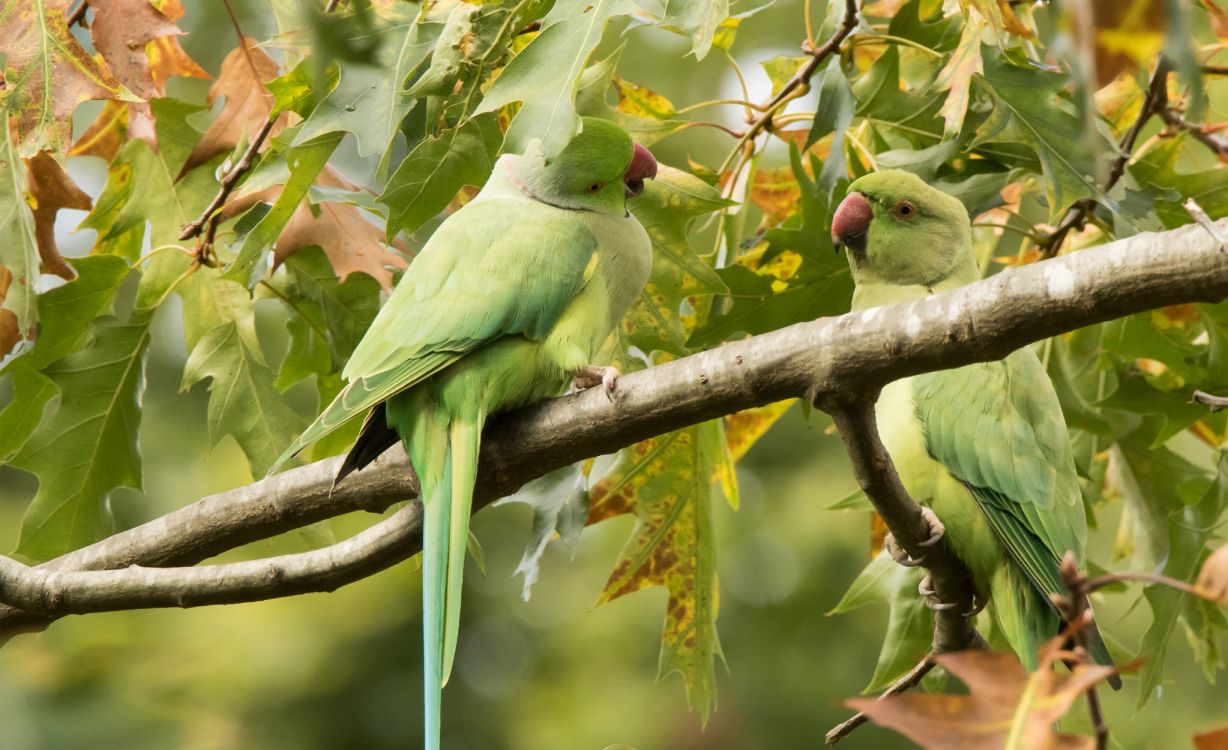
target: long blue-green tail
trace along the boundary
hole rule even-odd
[[[424,512],[423,545],[423,616],[425,750],[438,750],[440,745],[441,691],[451,672],[456,647],[469,520],[484,416],[476,411],[462,415],[448,415],[435,405],[407,394],[388,403],[388,423],[408,438],[407,449],[420,479]]]

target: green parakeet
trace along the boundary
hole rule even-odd
[[[884,386],[875,410],[881,436],[907,491],[941,519],[949,545],[971,571],[976,589],[1015,652],[1029,669],[1036,669],[1037,648],[1059,632],[1061,619],[1048,594],[1066,592],[1059,571],[1060,559],[1070,550],[1082,566],[1087,526],[1066,425],[1054,389],[1034,351],[1025,347],[1000,360],[905,378]],[[972,252],[970,218],[961,202],[903,171],[881,171],[855,180],[833,216],[832,235],[838,247],[846,247],[856,287],[852,307],[857,310],[922,298],[980,280]],[[1112,664],[1098,631],[1089,632],[1090,655],[1100,664]]]
[[[419,477],[424,508],[423,557],[423,611],[426,748],[439,747],[441,689],[450,673],[456,646],[463,570],[481,434],[487,416],[560,393],[573,378],[578,386],[603,385],[608,395],[616,385],[617,370],[591,365],[598,349],[643,289],[651,267],[651,245],[645,230],[627,210],[628,199],[643,192],[644,180],[656,176],[656,159],[618,127],[604,121],[585,117],[582,130],[559,156],[547,161],[534,145],[523,155],[502,155],[481,193],[441,225],[411,265],[357,347],[342,374],[349,384],[283,455],[278,463],[355,417],[367,414],[362,432],[341,467],[337,480],[369,463],[400,439]]]

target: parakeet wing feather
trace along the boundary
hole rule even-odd
[[[538,340],[547,334],[586,280],[597,242],[582,222],[561,220],[559,209],[524,199],[474,201],[444,223],[424,248],[360,342],[342,374],[350,382],[307,430],[279,458],[269,473],[306,446],[388,398],[430,377],[485,342],[514,334]]]

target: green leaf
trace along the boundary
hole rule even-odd
[[[294,140],[294,146],[302,146],[328,134],[352,133],[360,156],[382,153],[388,148],[402,120],[412,107],[413,99],[403,88],[407,80],[424,61],[434,46],[441,25],[433,23],[415,23],[411,13],[402,13],[377,31],[374,40],[363,44],[378,44],[378,50],[372,65],[353,60],[340,62],[338,84],[315,108],[303,123]],[[355,25],[354,33],[370,37],[370,32]]]
[[[77,277],[68,283],[44,293],[39,300],[41,316],[39,339],[26,358],[32,367],[40,369],[78,349],[87,338],[88,330],[83,324],[109,312],[121,284],[128,276],[130,268],[123,259],[112,256],[90,256],[67,260],[77,273]]]
[[[841,614],[874,604],[887,604],[889,608],[888,626],[873,677],[862,693],[876,692],[892,684],[917,664],[930,651],[933,634],[933,615],[916,590],[924,574],[919,568],[907,568],[896,563],[889,554],[881,553],[874,557],[853,582],[837,605],[829,614]]]
[[[851,122],[856,104],[853,93],[840,64],[840,56],[834,56],[827,65],[819,86],[819,104],[805,143],[806,148],[829,133],[834,133],[828,157],[823,165],[818,181],[820,188],[829,196],[837,180],[846,176],[844,149],[845,132]]]
[[[0,182],[0,357],[6,355],[19,341],[33,337],[38,315],[35,286],[39,276],[39,257],[35,240],[33,216],[25,199],[26,186],[24,165],[18,156],[9,128],[3,127],[3,150],[0,154],[0,169],[4,170]]]
[[[28,358],[17,358],[5,368],[5,374],[12,377],[13,399],[0,413],[0,462],[8,463],[34,432],[43,418],[46,406],[58,393],[54,383],[30,365]]]
[[[680,305],[686,297],[722,293],[727,290],[719,274],[690,247],[687,230],[693,220],[729,205],[716,189],[690,174],[662,165],[656,179],[647,182],[645,193],[630,203],[631,211],[644,227],[653,245],[653,266],[648,285],[621,324],[621,332],[628,342],[646,352],[661,350],[677,354],[686,354],[686,332],[680,314]]]
[[[558,155],[582,126],[575,108],[575,98],[580,78],[590,54],[600,41],[607,22],[613,15],[630,13],[636,7],[628,0],[596,0],[592,3],[576,4],[576,10],[560,20],[548,24],[536,39],[509,63],[487,92],[477,111],[490,112],[513,102],[524,102],[513,119],[506,136],[504,150],[514,153],[524,153],[532,139],[540,139],[542,152],[548,159]]]
[[[317,248],[308,248],[293,255],[284,264],[285,272],[267,281],[267,287],[286,304],[289,314],[290,348],[278,372],[277,385],[282,390],[312,374],[327,375],[338,371],[349,357],[379,310],[380,285],[366,274],[351,274],[344,282],[340,282],[323,252]]]
[[[224,278],[254,286],[264,274],[265,270],[259,262],[276,241],[342,139],[342,133],[331,132],[316,140],[292,147],[287,153],[286,158],[289,169],[289,176],[272,207],[249,232],[244,235],[237,257],[228,265],[223,274]]]
[[[211,268],[197,273],[192,279],[184,299],[209,300],[210,316],[216,321],[192,347],[185,367],[181,387],[185,389],[205,379],[211,379],[208,412],[208,426],[211,444],[216,445],[225,435],[232,435],[248,457],[254,476],[262,476],[278,455],[281,449],[293,439],[303,425],[302,420],[288,405],[273,384],[274,374],[264,360],[256,334],[254,308],[247,291],[241,286],[216,275]]]
[[[1118,203],[1099,187],[1096,176],[1096,166],[1092,148],[1107,151],[1113,147],[1097,132],[1095,144],[1089,143],[1089,132],[1071,106],[1057,95],[1069,84],[1067,76],[1054,72],[1025,68],[1010,64],[1000,50],[989,48],[983,54],[984,72],[973,79],[992,97],[994,104],[987,119],[979,127],[973,146],[991,142],[1010,142],[1024,144],[1037,155],[1044,175],[1049,217],[1052,223],[1071,205],[1080,199],[1093,198],[1118,215],[1122,212]]]
[[[1197,576],[1204,549],[1228,505],[1228,454],[1220,454],[1217,479],[1196,504],[1187,505],[1174,512],[1167,525],[1169,554],[1164,563],[1162,574],[1179,580],[1192,582]],[[1153,613],[1153,621],[1143,637],[1139,652],[1147,656],[1140,673],[1139,707],[1145,704],[1162,682],[1166,653],[1178,615],[1183,594],[1166,586],[1154,584],[1147,587],[1144,593]]]
[[[60,404],[38,427],[12,460],[12,464],[38,475],[40,488],[24,515],[16,553],[31,561],[43,561],[96,541],[112,533],[115,527],[106,501],[115,487],[141,487],[141,467],[135,437],[140,418],[139,399],[144,355],[149,339],[149,311],[135,313],[127,323],[102,319],[91,326],[92,345],[61,359],[43,372],[60,393]]]
[[[669,593],[658,673],[659,678],[677,670],[687,684],[688,701],[705,722],[715,702],[715,660],[721,653],[715,626],[717,611],[717,592],[711,502],[721,483],[713,481],[729,462],[721,420],[696,425],[642,442],[628,449],[625,460],[590,489],[590,524],[621,513],[635,512],[636,525],[598,601],[598,605],[650,586],[665,586]]]
[[[475,116],[458,128],[448,130],[436,138],[427,138],[419,142],[392,175],[378,201],[388,207],[387,235],[390,241],[400,231],[413,232],[429,219],[444,209],[464,185],[483,186],[492,171],[502,137],[497,116],[493,113]]]
[[[692,52],[698,60],[702,60],[713,46],[716,30],[729,18],[729,0],[667,0],[664,16],[660,22],[661,26],[677,29],[692,39]]]

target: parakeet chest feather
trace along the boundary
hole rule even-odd
[[[986,519],[965,485],[930,453],[924,427],[918,416],[913,377],[890,383],[884,387],[876,406],[876,417],[881,438],[906,489],[916,501],[933,509],[946,527],[949,542],[973,572],[979,587],[984,589],[1001,554],[1000,546],[995,539]]]
[[[596,352],[643,289],[651,268],[651,244],[645,231],[636,219],[588,213],[582,218],[597,242],[597,249],[585,272],[586,279],[582,288],[570,302],[544,343],[546,349],[565,373],[592,362]]]

